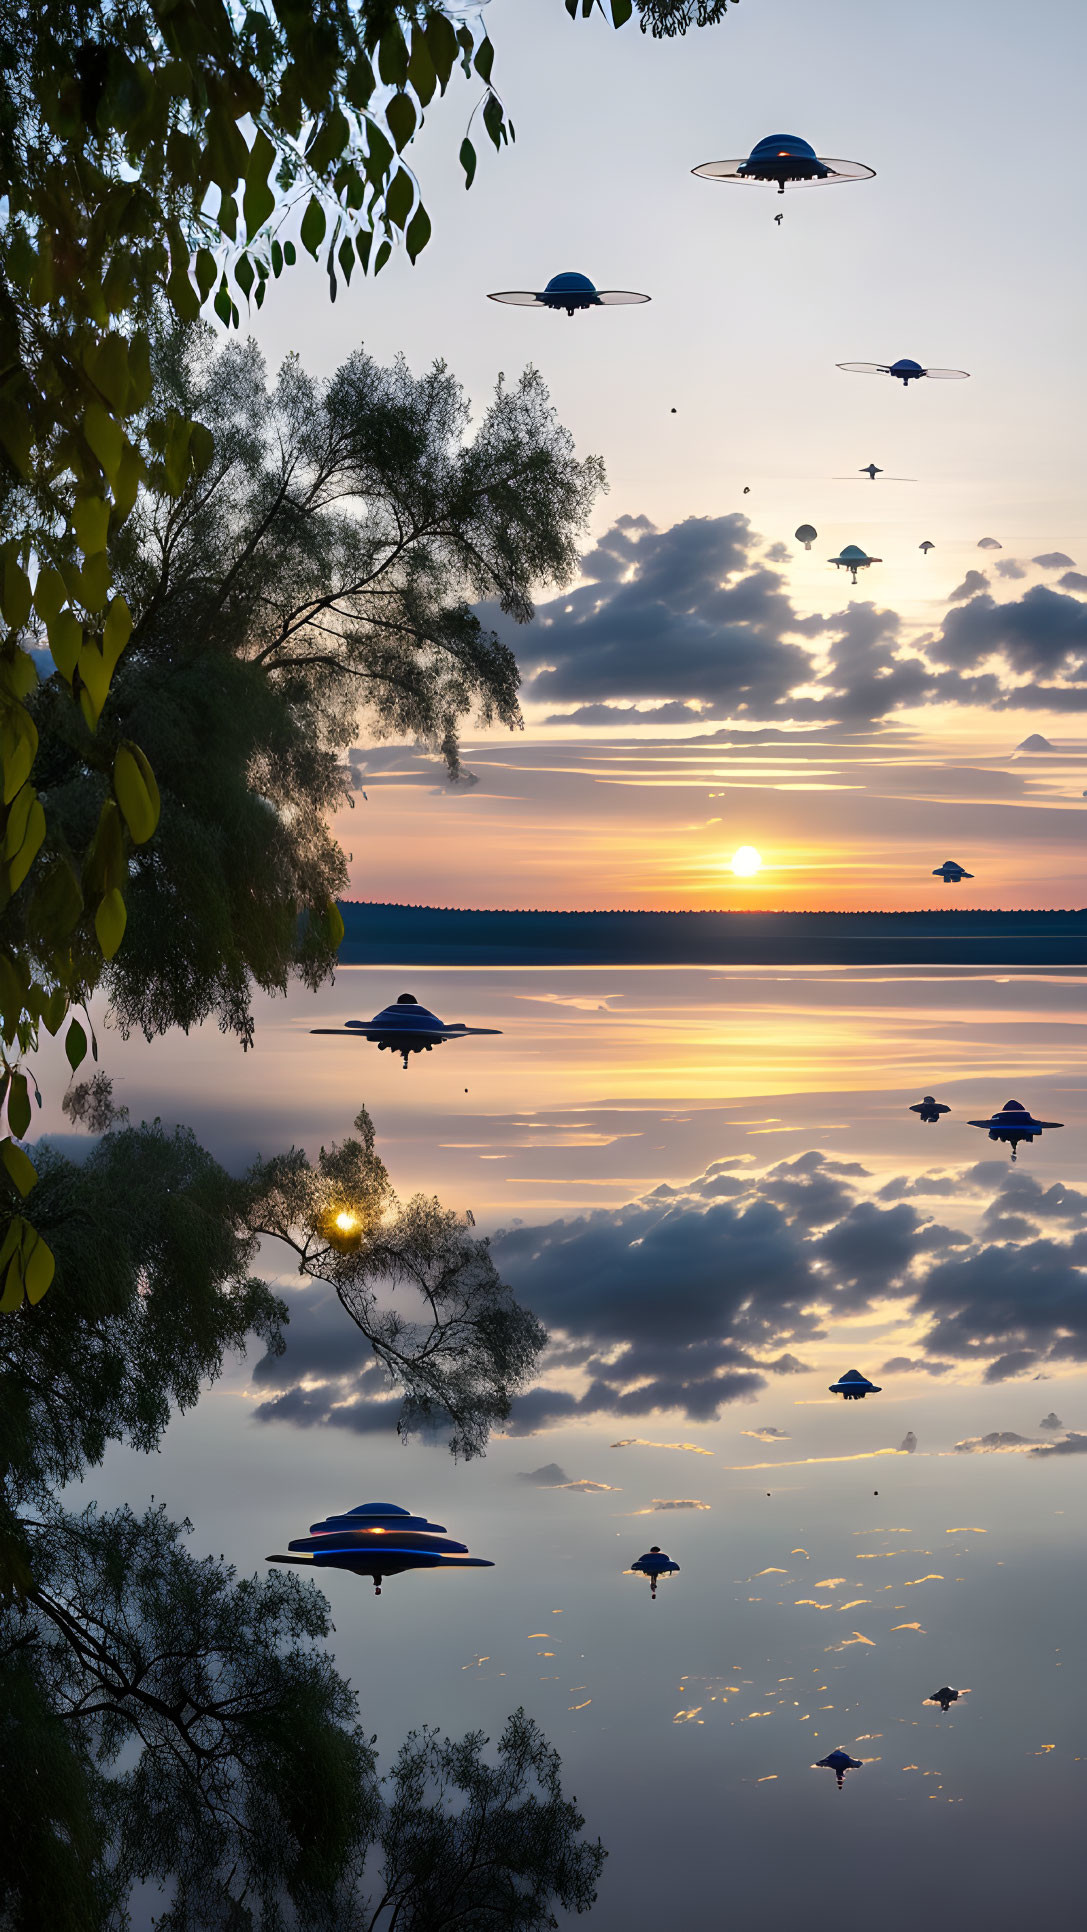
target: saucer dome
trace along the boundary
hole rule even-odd
[[[875,171],[864,164],[818,156],[812,145],[801,137],[790,134],[773,134],[758,141],[746,157],[701,164],[691,171],[702,178],[724,181],[775,183],[782,194],[789,187],[826,184],[872,178]]]
[[[651,297],[632,291],[598,289],[588,277],[576,271],[566,271],[553,276],[542,291],[503,291],[489,294],[488,299],[504,305],[539,307],[565,312],[570,316],[579,311],[602,306],[637,305],[647,303]]]

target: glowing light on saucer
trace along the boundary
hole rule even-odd
[[[336,1214],[334,1221],[335,1228],[342,1234],[348,1234],[356,1230],[359,1224],[358,1217],[349,1211],[343,1210]]]
[[[762,867],[762,859],[760,853],[753,846],[745,845],[737,849],[729,863],[733,874],[740,878],[750,878],[755,876]]]

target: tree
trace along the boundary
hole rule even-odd
[[[374,1145],[374,1129],[364,1109],[354,1122],[359,1136],[321,1153],[315,1166],[299,1150],[255,1167],[248,1178],[252,1193],[245,1213],[252,1232],[282,1240],[298,1257],[299,1272],[330,1284],[403,1397],[398,1429],[404,1434],[437,1428],[447,1431],[451,1452],[469,1458],[484,1452],[491,1427],[509,1418],[513,1397],[526,1386],[548,1336],[534,1316],[517,1304],[497,1273],[486,1240],[473,1237],[462,1221],[437,1201],[418,1196],[399,1210]],[[409,1294],[408,1306],[378,1306],[378,1289]]]
[[[162,344],[157,403],[203,420],[216,439],[212,466],[178,498],[146,491],[113,548],[114,569],[135,623],[98,741],[143,745],[155,769],[164,805],[156,839],[132,857],[125,945],[103,977],[121,1025],[151,1032],[195,1023],[212,1011],[245,1041],[251,1037],[250,983],[281,991],[293,972],[315,984],[333,968],[340,921],[324,911],[347,878],[342,855],[325,826],[329,812],[353,797],[344,748],[357,740],[359,713],[371,735],[415,735],[442,751],[452,775],[459,772],[458,731],[463,716],[519,724],[514,654],[478,622],[469,600],[489,598],[520,622],[530,617],[535,585],[567,581],[576,564],[577,539],[604,475],[598,459],[577,460],[535,371],[498,390],[472,431],[464,392],[441,363],[415,378],[401,361],[384,369],[359,350],[326,382],[313,381],[292,358],[271,385],[253,345],[214,354],[208,332],[189,332]],[[90,738],[83,733],[52,766],[51,821],[57,840],[76,846],[93,770]],[[47,690],[41,709],[60,701]]]
[[[473,1932],[537,1932],[556,1926],[552,1902],[579,1913],[591,1908],[605,1855],[603,1847],[578,1841],[584,1822],[575,1801],[562,1797],[560,1759],[521,1708],[511,1716],[498,1745],[498,1764],[489,1766],[482,1757],[489,1740],[478,1731],[454,1743],[429,1730],[408,1736],[392,1770],[390,1796],[381,1826],[384,1894],[366,1925],[368,1932],[443,1932],[455,1926]],[[447,1809],[452,1794],[457,1809]]]

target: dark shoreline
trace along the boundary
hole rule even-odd
[[[982,966],[1087,967],[1087,910],[1023,911],[953,909],[903,913],[629,912],[574,912],[469,910],[341,901],[346,934],[339,955],[342,964],[494,965],[835,966]]]

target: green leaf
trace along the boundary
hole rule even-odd
[[[160,815],[160,800],[157,786],[150,764],[138,746],[126,741],[118,747],[113,763],[113,790],[130,833],[136,845],[145,843],[154,835]]]
[[[415,212],[405,232],[405,246],[410,260],[413,264],[430,238],[432,229],[430,220],[421,202]]]
[[[633,11],[633,0],[611,0],[611,10],[613,25],[617,29],[623,26],[631,18]]]
[[[494,93],[489,93],[484,104],[482,118],[487,132],[496,150],[500,150],[502,144],[507,138],[502,104]]]
[[[473,63],[475,70],[485,82],[489,83],[494,59],[494,49],[489,37],[485,36],[481,42],[476,52]]]
[[[267,178],[276,159],[275,147],[263,130],[258,129],[249,157],[243,203],[243,212],[248,238],[252,239],[276,208],[276,195]]]
[[[37,1181],[37,1172],[27,1154],[11,1138],[5,1138],[0,1144],[0,1161],[21,1196],[25,1198]]]
[[[55,1271],[55,1259],[49,1246],[36,1231],[28,1227],[29,1243],[24,1236],[23,1255],[23,1275],[27,1300],[34,1305],[44,1296],[52,1282]]]
[[[73,1019],[70,1023],[65,1039],[65,1052],[72,1071],[76,1071],[86,1056],[87,1048],[87,1034],[78,1020]]]
[[[466,189],[470,189],[475,176],[477,165],[477,157],[475,149],[470,140],[466,137],[461,144],[459,152],[460,161],[466,177],[465,183]]]
[[[83,429],[87,442],[108,479],[112,481],[119,467],[125,442],[124,434],[120,424],[101,404],[91,402],[86,409],[83,420]]]
[[[195,273],[202,303],[206,300],[217,278],[219,271],[215,257],[209,249],[202,248],[197,251],[195,262]]]
[[[296,261],[296,251],[292,241],[288,240],[283,244],[283,256],[285,263],[289,266],[293,266]]]
[[[85,557],[90,557],[105,550],[107,541],[110,505],[103,497],[86,496],[78,499],[73,507],[72,522],[78,544]]]
[[[416,110],[409,96],[403,92],[393,95],[385,110],[385,119],[394,140],[397,150],[401,151],[410,139],[415,130],[417,122]]]
[[[25,1137],[31,1123],[32,1111],[26,1076],[20,1070],[12,1071],[7,1098],[7,1114],[9,1129],[16,1138],[21,1140]]]
[[[327,222],[324,208],[316,196],[311,196],[301,223],[300,239],[307,252],[316,259],[326,232]]]
[[[121,892],[115,887],[104,895],[95,913],[95,931],[104,958],[108,960],[114,957],[122,942],[127,920],[127,913]]]
[[[30,614],[32,598],[30,581],[26,573],[12,555],[5,558],[0,576],[0,608],[6,621],[12,630],[17,631],[25,625]]]
[[[252,263],[247,255],[242,255],[238,261],[234,270],[235,280],[247,299],[252,289],[255,277],[254,269]]]
[[[395,227],[403,229],[409,216],[414,198],[414,185],[410,176],[404,168],[399,167],[385,195],[385,212],[388,219]]]

